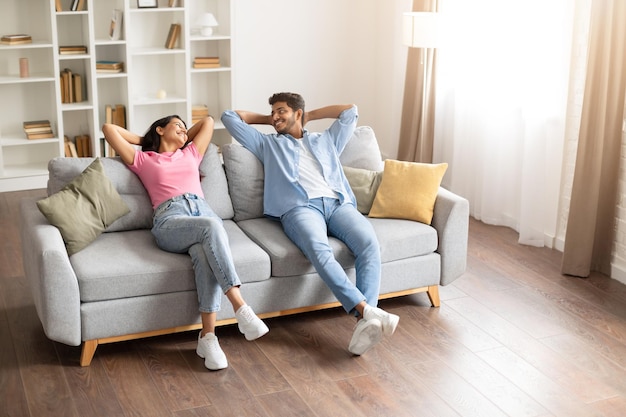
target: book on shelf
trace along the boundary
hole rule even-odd
[[[73,11],[81,11],[85,8],[84,7],[85,0],[72,0],[72,2],[70,6],[70,10]]]
[[[48,126],[38,127],[32,127],[24,128],[24,132],[28,134],[47,133],[51,133],[52,131],[51,127],[49,124]]]
[[[79,157],[88,157],[92,156],[90,136],[88,135],[79,135],[74,137],[77,155]]]
[[[43,133],[38,133],[28,134],[27,132],[27,139],[40,139],[53,138],[54,136],[53,132],[45,132]]]
[[[165,46],[165,48],[170,49],[174,49],[178,40],[181,30],[181,25],[177,23],[173,23],[170,27],[166,41]]]
[[[81,102],[83,101],[82,86],[82,78],[80,74],[74,73],[72,76],[73,99],[74,102]]]
[[[105,105],[105,122],[117,125],[126,128],[126,117],[125,106],[122,104],[115,105]]]
[[[86,54],[87,52],[87,47],[83,45],[69,45],[67,46],[59,46],[59,54],[63,55],[80,54]]]
[[[177,0],[169,0],[168,3],[168,7],[177,7]]]
[[[67,135],[65,135],[64,138],[64,146],[65,156],[68,157],[78,157],[78,154],[77,149],[75,143],[71,141]]]
[[[81,102],[85,100],[83,89],[82,77],[80,74],[72,72],[70,68],[65,68],[61,73],[60,77],[61,95],[61,103],[72,103]]]
[[[109,32],[109,36],[111,40],[117,40],[121,39],[122,24],[123,16],[123,11],[120,9],[113,9],[112,14]]]
[[[33,128],[46,127],[50,127],[51,125],[49,120],[36,120],[32,121],[24,121],[23,123],[23,127],[24,129]]]
[[[55,10],[56,12],[60,12],[63,11],[62,0],[55,0]]]
[[[193,64],[193,68],[198,69],[216,68],[220,68],[220,64],[218,63],[198,63],[194,62]]]
[[[209,116],[209,111],[207,106],[203,104],[199,104],[201,105],[193,105],[192,108],[192,124],[194,124],[206,117]]]
[[[102,60],[96,62],[96,72],[101,73],[118,73],[123,72],[124,68],[124,63],[117,61],[108,61]]]
[[[211,63],[215,63],[219,64],[220,62],[220,58],[218,57],[195,57],[194,60],[194,62],[199,63],[204,63],[206,64]]]
[[[8,45],[12,45],[32,43],[32,38],[30,35],[26,34],[12,34],[8,35],[3,35],[0,39],[0,43]]]

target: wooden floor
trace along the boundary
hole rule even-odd
[[[442,307],[431,308],[425,293],[382,302],[380,306],[402,317],[396,334],[361,357],[352,357],[346,350],[354,323],[339,309],[269,320],[270,333],[256,342],[247,342],[232,325],[217,330],[230,365],[226,371],[208,372],[195,352],[197,334],[193,332],[100,346],[90,368],[79,367],[80,349],[49,341],[42,332],[21,266],[17,199],[42,192],[0,193],[0,416],[146,416],[150,417],[233,416],[401,417],[406,416],[626,416],[626,286],[599,274],[582,280],[560,275],[560,252],[518,245],[513,230],[470,221],[469,263],[466,274],[449,286],[441,288]]]

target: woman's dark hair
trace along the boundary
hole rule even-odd
[[[171,120],[175,118],[181,120],[186,129],[186,125],[183,119],[177,115],[170,115],[154,121],[145,134],[141,139],[141,143],[142,151],[151,151],[158,152],[160,146],[161,136],[157,132],[157,127],[164,128]],[[188,144],[186,142],[185,146]]]
[[[302,96],[296,93],[282,92],[273,94],[269,99],[269,104],[272,105],[278,102],[285,102],[294,112],[298,110],[302,110],[302,118],[304,118],[305,106],[305,102]]]

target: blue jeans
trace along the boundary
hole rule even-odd
[[[158,206],[154,213],[152,232],[160,249],[170,252],[179,253],[189,253],[193,264],[200,311],[204,313],[219,312],[222,293],[225,293],[234,286],[239,286],[241,283],[235,269],[226,232],[221,219],[216,215],[203,198],[193,194],[184,194],[166,201]]]
[[[285,233],[312,263],[318,273],[348,313],[356,314],[354,307],[363,300],[373,306],[377,306],[380,286],[381,264],[379,244],[371,223],[351,204],[340,205],[339,200],[325,197],[310,200],[308,206],[295,207],[284,214],[280,219]],[[336,237],[345,243],[355,256],[356,285],[349,280],[343,268],[336,260],[328,241],[328,236]]]

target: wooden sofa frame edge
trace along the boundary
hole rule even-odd
[[[80,359],[80,365],[85,367],[90,365],[98,345],[162,335],[201,329],[201,323],[189,325],[150,331],[84,341]],[[426,292],[433,307],[440,307],[439,289],[439,285],[435,285],[388,293],[381,295],[379,299],[393,298],[422,292]],[[272,318],[338,307],[340,306],[339,302],[322,304],[259,314],[259,318]],[[220,320],[215,324],[220,325],[226,325],[236,323],[235,318]]]

